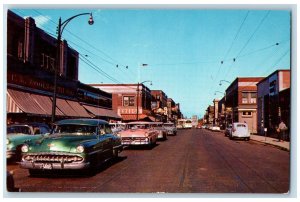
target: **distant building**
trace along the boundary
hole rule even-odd
[[[168,102],[168,98],[164,91],[160,90],[151,90],[152,99],[152,103],[151,106],[152,110],[155,114],[156,118],[157,119],[163,122],[167,122],[168,120],[168,108],[167,104]]]
[[[228,112],[232,112],[226,114],[227,121],[228,123],[233,122],[244,122],[248,124],[249,129],[251,133],[257,133],[257,88],[256,84],[261,81],[265,77],[239,77],[234,80],[226,90],[226,95],[225,93],[226,98],[225,105]]]
[[[276,70],[266,78],[257,83],[258,101],[258,114],[257,125],[259,134],[264,134],[264,128],[268,128],[268,134],[270,135],[275,134],[275,128],[277,127],[281,120],[283,120],[289,129],[290,123],[290,70]]]
[[[151,110],[151,105],[152,99],[151,90],[143,84],[89,84],[92,86],[100,89],[104,91],[112,94],[112,103],[113,109],[120,117],[121,115],[123,122],[127,122],[139,120],[150,121],[156,121],[156,120]],[[139,93],[137,97],[137,90],[139,86]]]

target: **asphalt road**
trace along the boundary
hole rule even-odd
[[[127,148],[121,153],[118,161],[111,161],[100,167],[95,175],[91,176],[84,176],[79,173],[69,175],[65,173],[46,176],[34,177],[30,177],[27,170],[19,168],[17,164],[11,164],[7,165],[7,170],[14,170],[15,186],[21,188],[22,192],[83,192],[106,193],[211,193],[286,193],[289,191],[290,179],[290,153],[277,148],[252,141],[230,140],[226,137],[222,133],[199,129],[192,129],[190,130],[179,130],[177,136],[168,136],[168,140],[159,142],[156,146],[150,149],[146,148]]]

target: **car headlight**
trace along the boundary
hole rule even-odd
[[[76,147],[76,151],[80,153],[83,153],[84,151],[84,146],[80,145]]]
[[[7,145],[11,142],[10,141],[7,137],[6,141],[6,145]]]
[[[25,153],[28,152],[29,149],[28,145],[24,144],[26,145],[24,145],[21,147],[21,151]]]

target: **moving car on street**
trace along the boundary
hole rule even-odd
[[[174,124],[175,123],[170,122],[168,123],[163,123],[163,127],[167,130],[167,135],[176,135],[177,133],[177,129]]]
[[[157,131],[152,128],[150,122],[144,122],[136,121],[138,122],[133,122],[127,123],[126,128],[125,130],[121,131],[117,134],[121,139],[122,141],[122,145],[129,145],[127,146],[134,145],[155,145],[157,140],[157,135],[158,135]]]
[[[121,139],[113,134],[109,125],[106,121],[98,119],[65,119],[57,122],[52,134],[39,140],[26,143],[21,147],[22,153],[22,160],[20,164],[21,168],[29,169],[30,175],[35,174],[45,170],[78,170],[80,169],[90,171],[109,159],[118,157],[118,153],[122,151]]]
[[[21,157],[21,146],[25,143],[31,142],[41,138],[45,135],[47,135],[50,133],[50,129],[48,125],[43,123],[26,123],[22,124],[12,124],[7,126],[7,136],[6,145],[7,149],[6,152],[6,156],[8,160],[14,160],[19,161]]]
[[[248,141],[250,140],[250,132],[249,132],[247,123],[242,123],[236,122],[232,124],[232,128],[231,129],[229,128],[225,130],[228,130],[229,138],[232,139],[236,138],[240,138],[244,139]]]

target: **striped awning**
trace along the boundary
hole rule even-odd
[[[42,108],[45,110],[47,115],[51,115],[52,113],[52,98],[51,98],[48,96],[35,94],[31,94],[31,95],[33,98],[40,106]],[[55,114],[60,116],[64,116],[64,115],[56,106],[56,112]]]
[[[122,119],[125,121],[131,121],[136,120],[137,116],[136,118],[136,114],[122,114]],[[155,117],[146,115],[147,114],[139,114],[138,117],[139,120],[148,120],[153,122],[156,121]]]
[[[66,100],[66,101],[77,114],[79,114],[80,117],[90,117],[88,118],[92,117],[87,111],[84,107],[77,102],[68,100]]]
[[[8,102],[7,107],[8,111],[6,112],[17,113],[23,112],[33,114],[38,114],[43,115],[48,113],[35,101],[35,100],[29,93],[15,90],[11,89],[8,89],[7,92],[7,98]]]
[[[83,105],[86,110],[87,110],[96,116],[103,117],[108,117],[112,118],[121,119],[121,118],[115,111],[101,108],[87,105]]]

